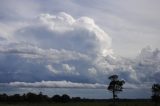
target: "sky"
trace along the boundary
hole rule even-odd
[[[125,86],[127,88],[131,88],[136,89],[141,88],[149,89],[153,83],[160,83],[160,41],[160,32],[159,28],[160,28],[159,0],[117,0],[48,0],[0,0],[0,77],[0,86],[23,87],[41,87],[52,88],[56,87],[65,88],[93,88],[91,89],[105,88],[109,82],[108,78],[110,75],[117,74],[122,79],[126,81]]]

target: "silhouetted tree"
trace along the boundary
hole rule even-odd
[[[152,93],[152,99],[155,103],[155,105],[159,104],[157,103],[160,102],[160,84],[153,84],[152,87],[152,91],[153,95]]]
[[[6,102],[8,99],[8,95],[4,93],[5,94],[0,94],[0,102]]]
[[[13,94],[15,95],[8,96],[9,101],[11,102],[15,102],[22,101],[22,97],[18,94]]]
[[[70,97],[67,95],[65,94],[61,96],[61,99],[63,103],[68,102],[70,101]]]
[[[27,93],[26,96],[26,100],[29,102],[35,102],[39,101],[38,95],[33,93]]]
[[[61,102],[61,96],[59,95],[54,95],[51,99],[53,100],[51,101],[57,102]]]
[[[120,80],[118,79],[118,75],[113,75],[108,78],[111,80],[111,81],[108,87],[108,90],[112,92],[113,96],[113,102],[115,105],[115,100],[117,97],[117,93],[121,92],[123,90],[123,86],[125,83],[125,81],[124,80]]]
[[[74,102],[78,102],[82,99],[79,97],[72,97],[72,101]]]
[[[30,103],[36,102],[34,103],[41,102],[56,102],[60,103],[73,102],[84,102],[101,101],[103,100],[95,99],[89,99],[85,98],[81,99],[80,97],[75,97],[69,98],[71,97],[65,94],[61,95],[63,96],[57,95],[56,95],[52,97],[48,97],[47,95],[43,95],[41,91],[39,94],[28,92],[30,93],[19,95],[21,94],[18,94],[8,95],[4,93],[5,94],[0,94],[0,104],[1,102],[8,103],[13,103],[17,102],[15,103],[22,102],[32,102]]]

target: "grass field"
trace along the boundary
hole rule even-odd
[[[0,103],[0,106],[113,106],[112,103],[108,102],[78,102],[74,103]],[[148,102],[119,102],[121,103],[117,103],[116,106],[154,106],[154,103]],[[156,106],[160,106],[160,104],[158,105]]]

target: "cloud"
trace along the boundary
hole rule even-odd
[[[137,71],[137,75],[139,76],[141,81],[146,81],[159,82],[160,80],[160,78],[158,76],[160,73],[160,50],[158,49],[154,49],[154,50],[149,47],[147,47],[143,49],[142,50],[139,56],[137,57],[135,61],[136,61],[136,64],[133,66],[136,71]]]
[[[70,66],[67,64],[62,64],[62,70],[56,70],[52,65],[48,65],[45,67],[55,75],[60,75],[64,74],[69,75],[78,75],[76,76],[80,75],[79,72],[76,71],[74,66]]]
[[[82,58],[87,60],[88,59],[90,58],[87,55],[79,53],[72,51],[68,51],[63,49],[59,50],[55,49],[46,49],[40,48],[34,45],[27,43],[22,43],[24,42],[18,43],[9,43],[7,41],[5,45],[5,42],[2,42],[2,45],[0,47],[0,53],[5,54],[11,54],[11,55],[13,54],[18,55],[25,58],[38,59],[44,60],[45,59],[49,61],[56,62],[54,63],[58,62],[70,60],[79,60],[81,58],[82,60]],[[53,60],[55,61],[52,61]]]
[[[99,27],[94,21],[94,20],[88,17],[81,17],[76,19],[69,14],[62,12],[56,15],[46,14],[42,14],[38,16],[27,24],[20,26],[12,32],[12,38],[9,38],[2,41],[0,39],[0,78],[2,83],[19,81],[18,84],[22,82],[28,86],[28,82],[35,83],[33,82],[41,83],[42,80],[49,81],[61,81],[63,80],[71,82],[80,83],[98,83],[105,84],[110,81],[106,78],[113,74],[117,74],[126,81],[130,84],[137,85],[135,84],[140,84],[143,82],[156,82],[160,81],[158,76],[160,73],[160,53],[159,49],[153,50],[149,48],[144,48],[138,56],[133,59],[126,58],[118,56],[113,53],[111,45],[111,39],[108,34]]]
[[[75,75],[80,75],[79,72],[76,72],[76,68],[73,66],[71,66],[67,64],[62,64],[62,67],[64,71],[64,73]]]
[[[93,76],[97,75],[97,70],[94,68],[90,68],[89,67],[88,72]]]
[[[21,88],[76,88],[80,89],[78,88],[93,89],[106,89],[108,85],[104,84],[94,83],[95,84],[89,83],[77,83],[64,80],[62,81],[49,81],[33,82],[34,83],[26,82],[16,82],[4,83],[0,83],[0,86],[18,87]],[[150,83],[140,84],[142,85],[136,85],[128,83],[126,83],[123,88],[126,89],[150,89]]]
[[[90,88],[94,89],[99,88],[104,88],[107,86],[105,85],[96,83],[96,84],[81,83],[75,83],[68,81],[43,81],[39,82],[30,83],[24,82],[12,82],[8,84],[9,86],[16,87],[35,87],[42,88],[40,87],[51,88]]]
[[[2,77],[2,82],[19,81],[39,81],[44,79],[47,80],[51,79],[52,80],[67,80],[81,82],[94,82],[94,80],[90,79],[87,74],[86,70],[92,65],[92,61],[99,55],[103,55],[103,56],[112,54],[112,51],[110,47],[111,40],[109,36],[100,28],[95,23],[93,19],[86,17],[82,17],[75,19],[70,15],[63,12],[56,15],[46,14],[42,14],[37,17],[27,24],[23,25],[16,30],[12,33],[12,38],[5,41],[1,42],[0,51],[0,56],[2,60],[0,65],[2,70],[0,74],[2,76],[7,75],[11,77],[9,78]],[[39,74],[32,74],[36,72],[39,72]],[[26,76],[23,79],[22,76]],[[4,60],[5,64],[2,62]]]
[[[159,12],[160,8],[158,0],[136,0],[132,1],[122,0],[117,1],[111,0],[92,0],[92,2],[84,0],[69,0],[65,1],[59,0],[11,0],[1,0],[0,7],[0,83],[12,83],[14,82],[25,83],[27,87],[31,83],[31,88],[35,83],[39,83],[39,86],[47,87],[47,81],[59,81],[59,83],[64,81],[68,82],[86,84],[93,84],[98,83],[104,85],[109,83],[108,77],[113,74],[118,74],[120,79],[121,78],[126,81],[125,88],[141,88],[143,89],[139,97],[143,97],[142,95],[147,94],[143,88],[147,88],[154,83],[160,83],[160,63],[159,58],[160,32],[159,28],[160,18]],[[133,98],[135,90],[130,94]],[[152,48],[144,47],[147,45],[151,46]],[[59,86],[63,84],[56,84]],[[129,96],[127,91],[126,95]]]
[[[102,57],[97,58],[94,62],[95,65],[94,65],[97,71],[97,75],[101,76],[101,80],[106,79],[105,76],[108,76],[113,74],[117,74],[122,78],[128,82],[134,84],[141,84],[145,82],[153,82],[151,83],[157,82],[160,80],[158,76],[160,72],[160,54],[160,50],[159,49],[155,49],[155,50],[148,47],[145,48],[144,47],[139,55],[133,59],[125,58],[117,56],[113,57],[110,56]],[[114,56],[113,54],[112,56]],[[95,72],[94,70],[93,72]]]
[[[86,17],[81,17],[77,19],[75,19],[70,15],[63,12],[56,15],[45,14],[41,14],[38,18],[38,21],[35,20],[34,24],[32,24],[28,26],[18,30],[15,34],[17,36],[18,40],[35,44],[36,45],[45,48],[49,48],[62,49],[74,51],[82,53],[85,53],[95,55],[100,54],[107,55],[111,53],[111,48],[110,50],[111,42],[111,38],[100,28],[95,24],[93,19]]]
[[[75,69],[75,67],[74,66],[70,66],[67,64],[62,64],[63,69],[69,72],[72,71],[76,70]]]
[[[152,48],[159,48],[159,32],[160,34],[159,27],[159,16],[160,18],[159,11],[160,7],[159,6],[159,1],[155,0],[156,1],[145,0],[137,1],[139,0],[130,1],[124,0],[126,1],[109,1],[103,0],[99,1],[95,0],[92,0],[91,4],[90,1],[86,1],[82,0],[76,1],[72,0],[68,1],[50,0],[45,1],[41,0],[37,2],[36,0],[28,1],[24,0],[20,1],[16,0],[12,1],[12,2],[8,0],[2,0],[0,6],[0,22],[12,28],[16,28],[19,21],[29,23],[28,21],[30,21],[40,14],[48,13],[49,14],[56,14],[57,17],[57,13],[63,11],[69,14],[74,17],[79,17],[84,16],[91,17],[95,21],[97,25],[110,35],[113,41],[112,50],[113,48],[115,53],[121,56],[134,58],[138,52],[142,47],[143,49],[146,45],[150,45],[154,47]],[[7,28],[6,30],[2,32],[8,32]],[[136,3],[139,2],[139,4]]]
[[[46,68],[50,71],[54,73],[56,76],[56,74],[60,74],[62,72],[55,70],[57,69],[54,69],[51,65],[47,65]]]

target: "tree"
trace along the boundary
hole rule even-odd
[[[120,80],[118,79],[118,75],[113,75],[108,78],[111,80],[111,81],[108,87],[108,90],[112,92],[113,96],[113,102],[115,105],[115,100],[117,97],[117,93],[121,92],[122,90],[123,92],[123,86],[125,83],[125,81],[124,80]]]
[[[152,99],[155,103],[157,106],[157,104],[160,100],[160,84],[153,84],[152,87],[152,91],[153,95],[152,93]]]
[[[63,103],[71,101],[70,100],[70,96],[69,96],[65,94],[63,96],[62,94],[61,100]]]
[[[57,102],[55,103],[60,102],[61,102],[61,96],[59,95],[55,95],[51,98],[53,100],[51,101]]]

